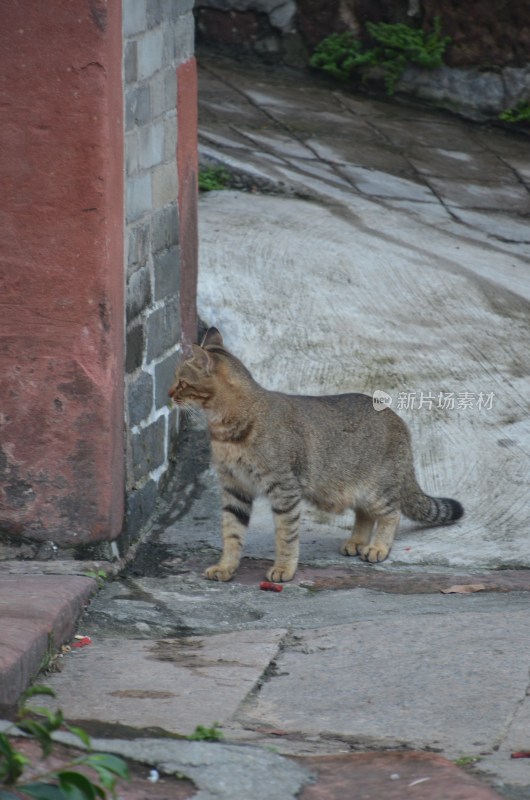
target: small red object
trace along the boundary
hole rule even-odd
[[[283,590],[283,586],[279,584],[268,581],[262,581],[259,586],[261,590],[267,591],[280,592]]]
[[[83,637],[78,638],[73,642],[71,646],[75,648],[81,648],[92,644],[92,641],[90,637],[86,636],[81,636]]]
[[[519,751],[511,754],[511,758],[517,759],[522,758],[530,758],[530,751]]]

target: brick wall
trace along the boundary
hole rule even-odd
[[[177,83],[179,67],[193,61],[194,27],[192,12],[193,0],[123,0],[125,120],[127,285],[126,290],[126,426],[127,430],[126,489],[127,504],[126,533],[134,537],[153,513],[159,489],[167,474],[175,446],[177,420],[176,411],[168,409],[167,394],[179,355],[182,335],[181,290],[182,253],[179,238],[179,186],[177,160]]]

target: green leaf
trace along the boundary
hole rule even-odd
[[[62,711],[59,708],[56,712],[45,707],[36,706],[26,707],[25,711],[32,714],[46,718],[43,724],[48,731],[55,731],[59,729],[63,723],[64,719]]]
[[[3,753],[0,757],[0,780],[6,784],[14,784],[22,774],[25,766],[29,763],[29,758],[14,750],[9,756],[4,756]]]
[[[19,796],[15,795],[10,792],[0,789],[0,800],[20,800]]]
[[[40,722],[33,720],[24,720],[19,723],[19,728],[23,731],[33,736],[37,739],[42,750],[43,755],[46,757],[51,753],[53,745],[49,730]]]
[[[91,768],[97,773],[99,780],[103,788],[107,790],[114,794],[115,785],[117,781],[117,777],[106,769],[102,767],[97,767],[95,766]],[[105,796],[105,792],[103,792],[103,796]]]
[[[86,758],[85,763],[95,769],[102,768],[119,777],[125,779],[129,778],[128,766],[124,760],[114,755],[101,753],[93,753]]]
[[[71,726],[67,724],[65,726],[67,730],[79,738],[84,745],[89,749],[91,748],[91,739],[88,733],[82,728],[75,726]]]
[[[96,791],[94,785],[86,776],[74,771],[62,771],[57,773],[61,789],[68,800],[95,800],[96,796]]]
[[[50,687],[42,685],[35,685],[28,688],[21,696],[21,701],[23,705],[26,701],[26,700],[34,696],[39,695],[45,695],[55,697],[55,691]]]
[[[0,780],[6,784],[11,784],[16,782],[23,772],[25,764],[29,763],[29,759],[14,748],[8,738],[5,734],[0,734]]]
[[[60,787],[56,785],[39,782],[29,784],[24,784],[17,787],[17,790],[22,793],[38,800],[66,800],[66,798]]]

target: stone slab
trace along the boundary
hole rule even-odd
[[[286,647],[277,659],[275,674],[246,705],[241,719],[247,724],[268,725],[289,732],[303,732],[307,735],[337,736],[360,742],[378,742],[379,746],[405,745],[439,750],[449,757],[476,756],[497,748],[511,726],[516,711],[527,695],[530,661],[530,644],[527,636],[528,614],[526,609],[514,610],[507,619],[505,613],[432,615],[378,614],[374,608],[374,618],[297,634],[297,641]]]
[[[303,766],[272,752],[259,748],[218,743],[143,739],[125,741],[117,739],[93,739],[93,748],[154,765],[163,774],[184,775],[193,781],[199,791],[195,796],[195,800],[268,800],[272,796],[294,800],[303,786],[311,780],[311,774]]]
[[[91,578],[68,575],[0,575],[0,710],[7,709],[15,704],[21,692],[25,690],[52,651],[72,636],[78,619],[96,588],[96,582]]]
[[[206,638],[194,637],[150,641],[123,639],[106,639],[74,652],[64,659],[63,672],[50,676],[46,683],[56,691],[56,705],[62,708],[67,719],[81,721],[96,720],[100,723],[118,724],[133,728],[154,728],[182,735],[192,734],[197,725],[211,726],[215,722],[221,723],[233,715],[247,694],[251,692],[270,662],[276,655],[286,630],[277,630],[220,634]]]

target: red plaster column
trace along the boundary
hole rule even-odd
[[[191,343],[196,341],[197,333],[197,318],[196,305],[198,262],[198,228],[197,217],[198,195],[197,116],[197,71],[195,58],[191,58],[177,68],[177,109],[178,131],[177,150],[180,253],[180,302],[183,350],[186,354]]]
[[[56,0],[52,3],[12,0],[2,5],[0,41],[0,533],[37,540],[51,540],[63,546],[116,537],[121,530],[123,514],[123,330],[124,326],[123,209],[122,28],[120,0]]]

